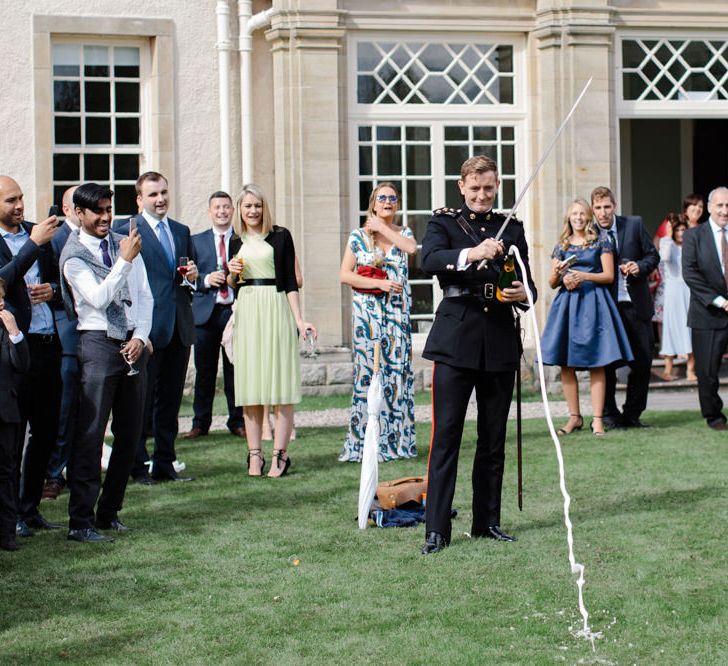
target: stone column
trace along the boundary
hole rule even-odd
[[[335,0],[317,0],[306,3],[306,11],[288,7],[299,3],[282,0],[273,7],[279,9],[266,36],[271,45],[273,64],[273,133],[275,162],[275,213],[278,222],[292,231],[303,272],[305,285],[302,294],[304,316],[319,328],[321,345],[340,344],[348,337],[348,298],[344,298],[338,280],[343,232],[351,223],[345,218],[348,168],[345,125],[345,67],[342,54],[344,31],[341,27]]]

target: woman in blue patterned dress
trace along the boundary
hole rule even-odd
[[[352,310],[354,365],[354,386],[349,431],[339,461],[361,462],[367,416],[367,392],[373,376],[373,355],[375,343],[381,341],[381,369],[385,403],[380,416],[379,461],[416,457],[410,309],[411,297],[408,281],[408,257],[416,252],[416,242],[410,229],[396,226],[394,220],[399,208],[399,194],[393,183],[381,183],[371,193],[365,226],[350,233],[340,272],[341,282],[352,287]],[[364,275],[372,272],[372,267],[384,272],[381,279]]]
[[[591,428],[595,435],[604,435],[602,416],[605,394],[605,366],[618,361],[631,362],[633,356],[620,314],[607,287],[614,281],[615,271],[612,246],[606,236],[601,238],[594,222],[591,207],[582,199],[576,199],[569,207],[560,239],[552,254],[552,270],[548,281],[552,288],[560,288],[551,306],[541,341],[543,364],[561,366],[562,385],[570,415],[568,423],[557,432],[564,436],[582,428],[583,420],[581,415],[576,370],[586,369],[590,371],[592,410],[593,418]]]

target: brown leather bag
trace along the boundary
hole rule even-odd
[[[426,493],[427,485],[426,479],[422,477],[407,477],[383,482],[378,484],[376,493],[380,506],[385,509],[392,509],[403,505],[409,502],[422,502],[423,496]]]

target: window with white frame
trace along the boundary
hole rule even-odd
[[[53,201],[60,204],[63,193],[69,186],[90,181],[110,185],[115,192],[113,204],[115,217],[137,213],[135,182],[139,174],[142,149],[141,76],[141,46],[68,42],[54,42],[52,50],[53,112]]]
[[[402,224],[411,228],[419,244],[422,240],[433,209],[442,206],[459,207],[463,201],[457,186],[461,164],[473,154],[487,154],[498,162],[502,181],[495,207],[508,208],[514,204],[518,160],[516,141],[521,132],[524,119],[522,96],[518,94],[520,61],[514,44],[488,43],[480,40],[444,41],[419,40],[385,41],[360,38],[352,44],[355,57],[350,69],[351,141],[354,188],[358,195],[352,205],[354,217],[363,223],[370,194],[376,183],[392,181],[402,192]],[[422,271],[419,252],[410,267],[413,333],[427,333],[441,295],[435,281]]]

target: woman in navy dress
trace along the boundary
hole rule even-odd
[[[562,436],[583,428],[583,419],[581,415],[576,370],[588,369],[590,373],[592,411],[593,417],[591,428],[595,435],[604,435],[602,416],[605,393],[605,366],[618,361],[628,362],[633,359],[627,336],[618,311],[608,289],[614,278],[613,248],[606,236],[601,237],[594,222],[591,208],[585,200],[577,199],[569,205],[560,239],[552,254],[552,269],[549,279],[550,287],[560,289],[552,303],[541,342],[544,365],[561,365],[562,384],[570,415],[568,423],[558,431]]]

